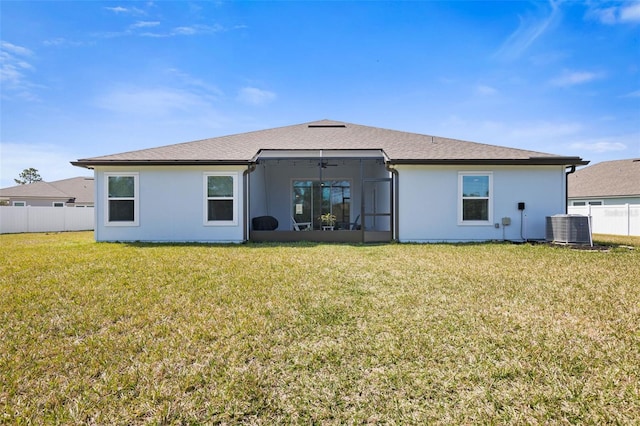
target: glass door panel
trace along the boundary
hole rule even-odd
[[[296,222],[311,222],[316,230],[322,229],[321,215],[328,213],[334,215],[336,220],[334,229],[348,229],[348,225],[350,221],[351,205],[350,181],[322,180],[295,180],[293,183],[293,216]]]

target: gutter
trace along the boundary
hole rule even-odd
[[[249,174],[256,170],[256,164],[252,162],[243,173],[243,238],[243,242],[248,242],[249,226],[249,212],[250,214],[249,204],[250,196],[249,198],[250,185]]]
[[[158,160],[99,160],[81,159],[81,160],[69,162],[74,166],[90,169],[94,168],[96,166],[143,166],[166,165],[185,165],[189,166],[202,165],[211,165],[222,166],[226,165],[233,166],[245,166],[253,164],[249,161],[237,160]]]
[[[397,241],[399,237],[399,229],[398,210],[399,204],[398,200],[399,178],[399,173],[397,169],[393,168],[393,166],[387,162],[385,165],[386,170],[393,174],[392,199],[393,204],[392,215],[392,227],[393,225],[392,239]]]
[[[586,161],[579,157],[530,157],[519,159],[396,159],[388,161],[392,165],[568,165],[587,165],[590,161]]]
[[[565,214],[568,214],[568,200],[569,196],[568,191],[568,178],[569,174],[575,173],[576,169],[576,165],[571,165],[569,171],[565,171]]]

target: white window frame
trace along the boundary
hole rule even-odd
[[[205,172],[203,175],[203,222],[204,226],[238,226],[238,206],[239,202],[238,193],[238,182],[239,178],[237,172]],[[208,200],[233,200],[233,219],[229,221],[224,221],[220,220],[210,221],[208,219]],[[221,176],[232,177],[233,193],[233,197],[208,197],[208,176]]]
[[[139,226],[139,172],[106,172],[104,175],[104,198],[105,202],[104,209],[104,222],[105,226],[111,226],[126,227]],[[134,197],[130,198],[121,198],[123,197],[113,198],[115,200],[134,200],[134,221],[109,221],[109,202],[111,199],[109,196],[109,177],[134,177]]]
[[[64,207],[66,203],[62,202],[56,201],[58,202],[52,202],[52,207]]]
[[[493,226],[493,172],[487,171],[465,171],[463,172],[458,172],[458,225],[467,226]],[[465,176],[484,176],[488,177],[488,181],[489,197],[466,197],[469,199],[488,199],[488,215],[487,220],[463,220],[463,198],[463,181]]]
[[[12,204],[12,206],[17,207],[26,207],[27,205],[26,201],[13,201]]]

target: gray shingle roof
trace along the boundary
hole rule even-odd
[[[404,132],[329,120],[313,122],[214,138],[130,152],[78,160],[71,164],[87,167],[110,164],[214,164],[218,163],[239,164],[247,164],[262,150],[333,149],[381,149],[386,153],[390,163],[417,163],[417,164],[498,162],[536,164],[588,164],[577,157],[564,157],[551,154],[458,140],[434,136]]]
[[[570,198],[587,197],[640,196],[640,158],[601,162],[585,168],[578,170],[573,174],[569,174],[568,185],[568,193]]]
[[[76,177],[57,181],[48,182],[42,181],[0,189],[0,197],[12,198],[21,197],[32,199],[36,198],[43,199],[54,199],[75,198],[77,203],[93,203],[94,199],[94,179],[90,177]]]

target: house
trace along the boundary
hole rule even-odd
[[[569,157],[385,129],[329,120],[312,122],[74,161],[73,165],[93,169],[96,182],[96,220],[95,237],[97,241],[166,241],[215,242],[272,241],[318,241],[379,242],[395,240],[406,242],[465,241],[545,239],[545,216],[566,212],[566,174],[587,163],[578,157]]]
[[[94,177],[77,177],[50,182],[42,181],[0,189],[0,200],[10,206],[15,206],[62,207],[66,206],[77,207],[94,207]]]
[[[640,158],[636,159],[627,159],[601,162],[578,170],[569,176],[568,185],[569,202],[571,206],[582,206],[640,204]]]

